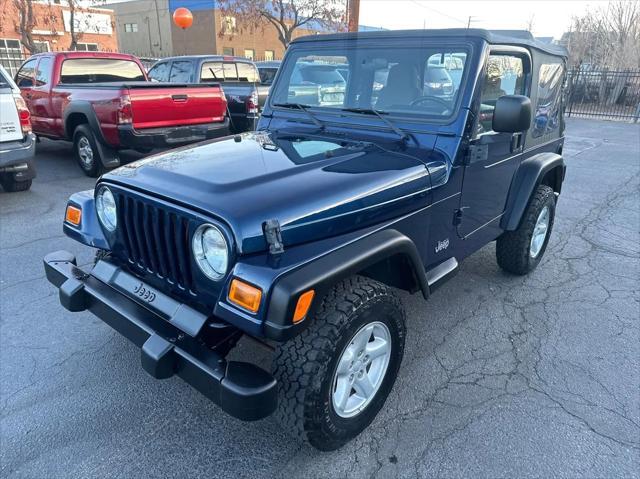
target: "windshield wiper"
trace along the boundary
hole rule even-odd
[[[405,143],[411,138],[410,135],[404,132],[388,119],[383,116],[389,114],[388,112],[374,109],[370,108],[355,108],[342,108],[341,111],[365,114],[372,115],[376,116],[389,126],[401,139]]]
[[[297,103],[292,103],[286,102],[288,103],[277,103],[273,104],[273,106],[285,108],[293,108],[298,109],[304,112],[312,121],[316,126],[322,130],[326,129],[325,128],[325,124],[323,123],[314,115],[308,110],[309,105],[305,105]]]

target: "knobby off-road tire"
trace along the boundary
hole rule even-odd
[[[13,173],[6,173],[4,174],[0,174],[0,182],[3,188],[7,192],[15,192],[26,191],[30,189],[32,185],[32,179],[27,180],[17,181],[15,178]]]
[[[97,141],[93,132],[88,124],[81,124],[75,129],[73,137],[73,143],[74,153],[79,166],[86,175],[95,179],[103,173],[104,168],[97,145]]]
[[[554,221],[555,211],[555,195],[553,189],[545,185],[540,185],[534,193],[524,214],[519,227],[513,231],[506,231],[497,239],[496,248],[496,254],[498,265],[505,271],[518,275],[524,275],[536,268],[545,252],[551,233]],[[544,219],[545,210],[548,214],[547,225],[544,231],[545,237],[535,248],[531,238],[535,235],[539,238],[542,230],[540,221]]]
[[[393,386],[403,356],[405,337],[405,314],[400,301],[386,286],[376,281],[360,276],[354,276],[335,285],[306,320],[313,323],[298,336],[279,346],[276,351],[273,370],[279,389],[279,408],[276,414],[283,427],[297,437],[307,441],[318,449],[327,451],[337,449],[356,436],[369,425],[383,405]],[[374,366],[378,378],[377,389],[364,404],[345,417],[345,409],[340,416],[334,404],[334,395],[338,381],[338,363],[341,364],[340,381],[352,378],[352,366],[358,378],[357,368],[363,374],[374,374]],[[385,342],[378,337],[379,332],[389,339],[387,353],[366,353]],[[348,383],[341,382],[347,385],[349,401],[342,404],[357,404],[360,398]],[[343,368],[351,362],[344,358],[355,358],[345,375]],[[389,358],[385,369],[381,369],[381,358]],[[358,349],[366,352],[362,357],[358,357]],[[356,343],[366,345],[362,350]],[[371,329],[370,339],[361,339],[368,336]]]

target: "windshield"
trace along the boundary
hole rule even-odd
[[[439,119],[449,117],[454,113],[460,92],[463,75],[467,62],[467,52],[465,47],[437,46],[429,45],[398,47],[368,47],[359,45],[357,49],[345,42],[340,47],[319,49],[310,44],[291,49],[271,99],[272,104],[296,103],[306,106],[339,110],[348,109],[373,109],[402,116],[414,116]]]

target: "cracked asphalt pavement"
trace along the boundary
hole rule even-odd
[[[493,243],[463,262],[460,273],[425,303],[419,295],[401,294],[408,313],[408,335],[404,362],[392,394],[373,425],[345,448],[324,454],[288,438],[271,418],[246,424],[230,417],[177,378],[155,381],[141,369],[139,350],[89,313],[69,313],[59,305],[57,291],[45,281],[41,260],[46,253],[59,249],[73,251],[82,265],[91,261],[92,252],[62,235],[61,222],[66,199],[73,192],[92,187],[93,181],[83,176],[71,158],[69,144],[42,141],[37,159],[39,175],[30,193],[0,194],[0,473],[1,477],[307,477],[638,477],[640,473],[640,125],[569,119],[565,152],[568,170],[549,247],[538,269],[526,278],[506,275],[496,266]],[[238,356],[253,355],[251,344],[240,344]]]

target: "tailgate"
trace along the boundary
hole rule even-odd
[[[9,88],[0,88],[0,110],[3,114],[0,114],[0,142],[14,141],[23,139],[23,135],[17,110],[13,96],[13,91]]]
[[[151,83],[147,85],[128,85],[131,105],[134,128],[138,130],[149,128],[171,127],[220,122],[224,120],[226,112],[226,101],[221,88],[217,85],[184,85],[172,83],[167,84],[157,83]]]

